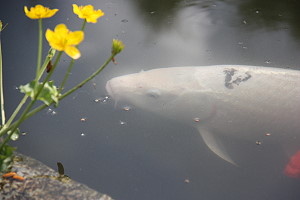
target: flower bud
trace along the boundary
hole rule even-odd
[[[121,40],[113,39],[112,46],[112,54],[117,55],[119,53],[124,49],[124,45],[122,41]]]

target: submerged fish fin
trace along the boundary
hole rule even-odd
[[[220,145],[220,141],[217,140],[214,135],[205,129],[204,129],[200,127],[197,128],[205,143],[209,148],[209,149],[221,158],[226,161],[236,166],[238,166],[231,158],[224,149],[222,145],[221,143]]]

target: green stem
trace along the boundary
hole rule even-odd
[[[74,65],[75,60],[73,58],[70,63],[67,71],[62,82],[58,92],[59,92],[60,94],[63,89],[72,70]],[[86,24],[87,23],[86,20],[84,20],[81,28],[81,31],[84,31]],[[75,46],[78,47],[78,46],[79,45]]]
[[[47,81],[49,80],[53,73],[59,61],[62,54],[62,52],[58,52],[60,53],[58,54],[52,69],[48,74],[42,84],[42,87],[40,87],[33,99],[28,105],[24,111],[23,112],[19,119],[13,124],[12,123],[12,128],[9,129],[11,129],[9,135],[5,138],[0,146],[0,152],[1,152],[6,143],[11,139],[11,137],[16,130],[23,121],[27,119],[26,115],[27,115],[30,110],[35,102],[37,101],[38,97]],[[1,129],[0,133],[0,137],[4,134],[6,133],[1,133],[2,131]],[[2,130],[4,131],[5,130],[7,129]]]
[[[63,91],[64,85],[65,85],[68,78],[73,68],[75,60],[73,59],[72,59],[69,65],[68,69],[66,73],[59,89],[58,92],[61,93],[62,89]]]
[[[27,95],[24,95],[23,99],[22,99],[17,107],[7,122],[4,126],[5,127],[9,127],[12,122],[22,107],[25,103],[27,101],[28,97]]]
[[[26,95],[24,95],[23,99],[22,99],[17,107],[13,113],[10,117],[6,124],[5,123],[3,128],[9,127],[12,122],[22,107],[25,103],[28,98],[28,96]],[[38,75],[38,80],[40,79],[49,62],[55,54],[55,50],[54,49],[50,49],[46,58]]]
[[[1,137],[7,132],[13,128],[15,127],[10,125],[22,107],[26,101],[28,97],[29,96],[25,95],[12,115],[8,121],[2,128],[0,132],[0,137]],[[38,81],[41,78],[42,74],[42,73],[45,69],[48,63],[52,58],[55,54],[56,51],[54,49],[50,49],[44,63],[43,64],[42,68],[38,76]],[[55,67],[59,59],[56,59],[55,64],[56,62]],[[53,72],[53,69],[52,70]],[[51,74],[52,76],[52,73]],[[15,126],[15,123],[14,124]]]
[[[109,63],[116,54],[112,54],[100,68],[89,77],[69,90],[58,98],[59,100],[60,101],[72,93],[76,90],[81,87],[90,80],[92,79],[100,73]],[[46,104],[43,104],[29,112],[29,113],[25,115],[24,120],[28,119],[29,118],[38,112],[48,107]],[[8,131],[12,129],[18,125],[16,121],[15,123],[11,124],[11,126],[5,129],[2,129],[0,132],[0,136],[7,132]],[[50,104],[50,105],[54,103],[54,101],[53,100]]]
[[[2,51],[1,38],[0,41],[0,93],[1,109],[1,117],[2,125],[6,124],[5,123],[5,115],[4,102],[4,98],[3,83],[3,76],[2,71],[3,73],[2,66]],[[1,28],[2,30],[2,27]]]
[[[40,93],[44,87],[44,86],[48,80],[49,80],[53,73],[60,59],[63,52],[61,51],[60,51],[57,56],[52,68],[44,80],[42,84],[42,86],[38,91],[33,100],[35,100],[36,101]]]
[[[35,99],[31,101],[22,114],[20,118],[13,127],[11,131],[8,135],[2,142],[0,146],[0,152],[1,152],[6,143],[11,139],[11,137],[16,130],[19,126],[25,119],[24,119],[27,113],[31,108],[35,102],[36,101]]]
[[[42,19],[39,19],[38,22],[39,28],[38,33],[39,37],[38,44],[38,55],[37,60],[36,75],[36,80],[37,82],[39,72],[41,67],[42,50],[42,42],[43,36],[42,23]]]
[[[85,19],[82,25],[81,30],[82,31],[84,31],[85,27],[87,22],[86,19]]]
[[[116,54],[112,54],[99,69],[95,72],[89,77],[69,90],[65,93],[59,97],[59,101],[60,100],[71,94],[71,93],[80,88],[89,81],[98,75],[109,63]]]
[[[51,48],[50,48],[48,52],[48,54],[39,72],[37,76],[37,81],[40,80],[40,79],[42,76],[44,72],[47,67],[47,66],[50,61],[54,56],[56,52],[56,50]]]

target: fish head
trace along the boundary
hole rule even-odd
[[[151,73],[142,71],[143,72],[116,77],[108,81],[106,85],[106,89],[108,93],[116,102],[123,101],[127,102],[135,106],[143,108],[147,110],[157,108],[163,105],[164,103],[169,101],[176,97],[175,94],[177,89],[169,84],[170,82],[167,77],[162,74]],[[164,85],[162,82],[163,79]]]
[[[211,113],[211,105],[207,103],[208,98],[206,96],[207,92],[203,92],[204,88],[199,85],[198,79],[193,78],[194,70],[187,70],[184,68],[179,68],[175,70],[170,70],[170,68],[162,68],[122,76],[114,78],[108,81],[106,85],[106,89],[109,95],[117,102],[124,101],[145,110],[164,115],[169,115],[169,117],[173,118],[181,116],[181,118],[191,120],[194,118],[204,118]]]

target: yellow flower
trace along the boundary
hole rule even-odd
[[[52,9],[52,10],[48,8],[41,5],[36,5],[35,7],[31,7],[29,11],[27,7],[28,6],[24,6],[24,9],[26,16],[32,19],[36,19],[49,18],[53,16],[58,10],[59,9]]]
[[[80,6],[73,4],[73,12],[78,15],[79,18],[86,19],[87,22],[93,23],[97,23],[97,19],[105,14],[99,9],[98,10],[94,10],[94,7],[92,5]]]
[[[77,59],[81,56],[80,52],[76,47],[84,38],[84,32],[82,31],[77,31],[73,32],[69,31],[65,24],[60,24],[55,27],[54,31],[47,29],[46,34],[46,38],[52,48],[55,49],[59,51],[63,51],[73,59]]]

